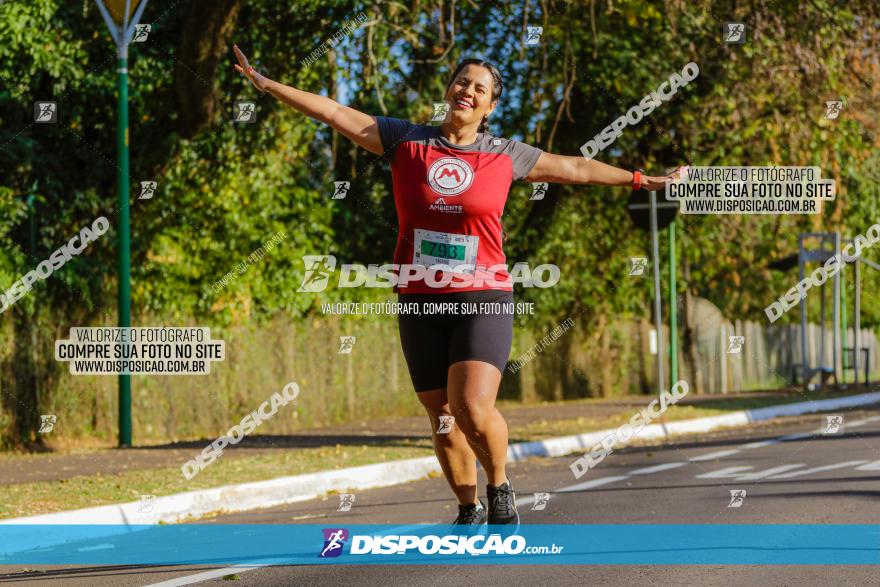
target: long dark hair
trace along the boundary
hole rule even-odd
[[[497,67],[491,62],[480,59],[471,58],[462,60],[457,66],[448,83],[446,89],[447,94],[452,84],[463,68],[469,65],[476,65],[488,69],[493,78],[492,95],[491,101],[497,100],[501,97],[503,90],[503,81],[500,73]],[[488,126],[487,117],[484,117],[478,129],[478,132],[488,132]]]

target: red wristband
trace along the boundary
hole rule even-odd
[[[643,176],[641,170],[634,170],[633,175],[632,186],[634,190],[638,190],[642,188],[642,180]]]

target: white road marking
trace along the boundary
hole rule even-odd
[[[706,454],[692,457],[688,460],[694,462],[699,462],[708,460],[712,460],[739,453],[741,451],[738,449],[731,449],[729,450],[722,450]]]
[[[312,514],[296,516],[292,517],[291,520],[298,520],[318,518],[326,518],[328,517],[326,513],[320,514]]]
[[[115,548],[115,544],[105,543],[87,547],[82,547],[77,549],[77,552],[87,552],[91,551],[112,549]]]
[[[735,481],[747,481],[763,479],[775,474],[806,466],[805,464],[786,464],[756,472],[744,474],[736,477]]]
[[[824,432],[821,428],[814,431],[791,434],[773,439],[753,442],[742,445],[737,449],[722,450],[689,458],[687,462],[673,462],[632,470],[628,475],[604,477],[558,489],[555,493],[573,492],[600,486],[627,479],[632,475],[647,474],[678,468],[692,462],[699,462],[722,458],[739,453],[743,449],[761,448],[789,441],[810,438]],[[791,470],[806,466],[802,464],[785,465],[746,474],[742,472],[753,469],[753,466],[737,466],[724,468],[714,472],[695,476],[699,478],[711,479],[732,477],[737,481],[768,478],[781,479],[853,466],[861,464],[855,470],[880,470],[880,460],[871,462],[861,460],[834,464],[796,471]],[[284,564],[290,559],[272,559],[262,563],[227,567],[149,585],[148,587],[178,587],[280,564]],[[845,423],[849,427],[858,427],[866,423],[880,420],[880,415]],[[533,495],[516,499],[516,506],[521,507],[531,505],[534,501]]]
[[[228,575],[242,573],[262,568],[273,565],[282,564],[291,559],[267,559],[266,563],[227,567],[186,576],[148,585],[145,587],[179,587],[213,579],[221,578]]]
[[[734,466],[730,467],[724,468],[714,472],[698,475],[695,477],[709,479],[729,477],[735,477],[747,470],[753,469],[753,466]]]
[[[283,565],[296,559],[276,559],[266,559],[265,562],[251,564],[232,566],[226,567],[192,575],[189,575],[145,586],[146,587],[180,587],[214,579],[223,577],[228,575],[237,574],[260,569],[271,566]],[[387,532],[402,534],[401,530],[413,529],[422,525],[420,524],[409,524],[411,525],[399,526],[391,529]]]
[[[515,502],[516,508],[524,507],[530,505],[535,501],[534,496],[530,496],[519,498],[521,497],[517,496]]]
[[[681,467],[687,465],[687,462],[671,462],[634,470],[629,472],[630,475],[650,474],[653,473]]]
[[[769,479],[781,479],[790,478],[814,473],[859,465],[869,462],[864,460],[859,460],[855,461],[850,461],[815,467],[808,469],[770,476]]]
[[[619,476],[603,477],[586,482],[562,488],[557,492],[572,492],[595,487],[630,478],[627,474],[626,476]]]
[[[813,432],[807,432],[797,433],[763,441],[757,441],[740,446],[741,449],[746,449],[761,448],[777,444],[791,440],[797,440],[811,437],[822,432],[823,429],[819,429]]]
[[[777,444],[781,442],[781,439],[770,439],[772,440],[759,441],[746,444],[741,446],[742,449],[746,449],[761,448]]]

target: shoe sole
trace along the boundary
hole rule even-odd
[[[489,524],[487,519],[487,525],[491,525],[494,527],[502,528],[506,528],[512,526],[514,527],[513,533],[518,532],[521,526],[519,513],[517,511],[516,515],[515,522],[513,522],[502,524]]]

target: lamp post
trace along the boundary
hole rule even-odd
[[[130,259],[129,169],[128,85],[128,46],[133,33],[149,0],[95,0],[97,5],[117,47],[117,186],[119,211],[118,218],[119,247],[118,252],[118,320],[120,328],[129,328],[131,324]],[[131,383],[130,374],[122,372],[119,376],[119,406],[118,435],[120,447],[130,447],[132,442]]]

